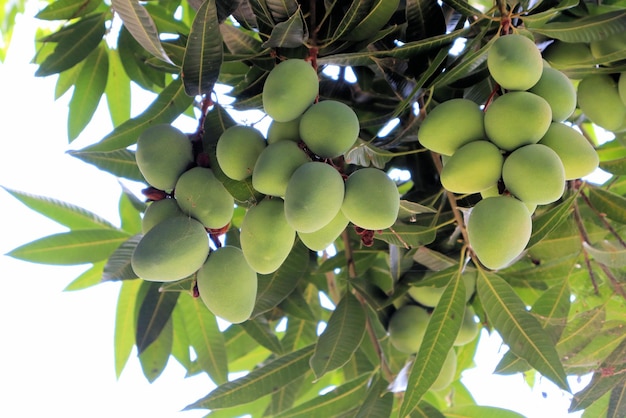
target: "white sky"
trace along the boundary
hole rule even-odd
[[[187,405],[208,393],[212,385],[206,375],[184,378],[184,369],[171,359],[163,375],[152,385],[142,375],[138,360],[133,355],[119,381],[115,379],[113,352],[114,315],[119,285],[112,282],[77,292],[61,292],[86,267],[57,267],[23,262],[0,255],[0,335],[0,382],[3,392],[0,403],[0,417],[29,418],[36,416],[61,416],[65,418],[106,417],[196,418],[204,416],[206,411],[179,412]],[[0,64],[0,115],[3,129],[0,141],[0,185],[69,202],[84,207],[118,225],[117,206],[120,189],[117,179],[65,154],[68,149],[78,149],[101,138],[111,130],[105,106],[101,107],[97,122],[88,128],[76,142],[68,146],[66,126],[68,95],[54,103],[54,77],[43,79],[34,77],[35,66],[27,65],[34,53],[32,23],[32,13],[19,19],[12,48],[5,63]],[[481,344],[476,368],[466,373],[465,380],[478,403],[511,408],[530,418],[576,417],[581,414],[566,414],[570,399],[545,379],[533,390],[528,389],[521,376],[505,377],[490,374],[500,358],[500,342],[495,336]],[[0,190],[0,254],[5,254],[18,246],[44,236],[63,231],[63,227],[28,209],[4,191]],[[149,102],[134,103],[134,113],[140,112]]]

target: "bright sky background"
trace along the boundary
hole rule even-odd
[[[61,416],[65,418],[106,417],[196,418],[206,415],[204,410],[180,412],[182,408],[208,393],[212,385],[206,375],[184,378],[185,370],[172,358],[163,375],[152,385],[144,378],[137,358],[133,354],[119,381],[115,379],[113,352],[114,319],[119,284],[107,283],[79,292],[63,292],[64,288],[87,267],[59,267],[27,263],[0,255],[0,335],[0,383],[3,393],[0,404],[0,417],[29,418],[36,416]],[[13,44],[5,63],[0,64],[0,118],[3,133],[0,142],[0,185],[34,194],[47,196],[86,208],[118,225],[117,209],[120,187],[116,178],[65,154],[68,149],[78,149],[98,140],[111,130],[105,105],[101,106],[96,120],[73,144],[68,144],[66,126],[68,95],[53,101],[55,77],[34,78],[35,67],[28,64],[34,54],[32,12],[18,20]],[[531,391],[519,375],[508,377],[490,375],[502,354],[501,341],[496,337],[482,339],[476,367],[463,376],[478,403],[511,408],[530,418],[580,417],[580,413],[567,415],[569,397],[544,378]],[[28,209],[4,191],[0,189],[0,254],[6,253],[18,246],[44,236],[64,231],[63,227]],[[141,112],[151,99],[133,103],[133,114]],[[582,386],[572,379],[572,387],[578,391]]]

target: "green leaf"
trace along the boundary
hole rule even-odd
[[[189,96],[208,95],[212,92],[219,75],[223,57],[223,43],[218,21],[215,0],[204,0],[193,21],[187,42],[182,68],[182,77],[186,92]]]
[[[361,304],[351,292],[347,291],[346,292],[336,307],[331,316],[324,331],[320,336],[316,345],[315,351],[310,361],[310,365],[318,379],[328,372],[341,367],[348,362],[360,344],[365,332],[366,320],[365,312]]]
[[[136,161],[134,152],[127,149],[119,149],[111,151],[68,151],[68,154],[80,160],[93,165],[98,168],[114,175],[114,176],[145,183],[145,179],[139,170]]]
[[[101,97],[104,93],[107,81],[109,64],[107,49],[104,45],[100,44],[85,60],[77,76],[72,97],[69,103],[68,120],[68,137],[70,142],[77,138],[91,120],[100,102]]]
[[[272,360],[242,377],[219,386],[205,397],[186,407],[185,410],[198,408],[217,409],[227,408],[253,401],[271,393],[296,379],[309,370],[309,360],[314,350],[314,346],[310,345],[301,349]]]
[[[160,41],[158,31],[152,18],[145,8],[140,4],[138,0],[111,0],[112,7],[121,18],[125,26],[132,35],[135,40],[147,51],[156,57],[168,63],[172,63],[163,48]]]
[[[114,334],[114,347],[115,367],[116,377],[119,379],[131,353],[133,347],[135,343],[135,318],[136,302],[138,293],[143,281],[140,280],[124,281],[120,288],[116,308],[116,312]]]
[[[612,389],[609,402],[609,409],[607,414],[607,418],[618,418],[626,416],[626,379],[621,381],[621,384],[617,385]]]
[[[228,360],[224,334],[220,332],[215,316],[210,312],[199,298],[194,298],[190,295],[185,293],[179,297],[178,305],[182,308],[184,315],[185,328],[191,345],[194,349],[197,356],[197,360],[202,370],[206,371],[213,381],[217,384],[222,384],[228,381]]]
[[[403,247],[418,247],[432,243],[435,240],[437,229],[444,225],[424,226],[416,224],[409,224],[398,222],[388,229],[374,234],[374,238],[387,242],[387,243]]]
[[[101,228],[110,229],[116,229],[116,227],[103,218],[91,212],[77,206],[51,198],[22,192],[4,187],[1,187],[7,192],[31,209],[43,215],[56,222],[73,230]]]
[[[273,352],[280,355],[284,352],[281,344],[277,337],[270,328],[269,324],[265,318],[261,316],[255,318],[241,323],[240,326],[259,344]]]
[[[546,36],[550,38],[572,43],[579,42],[583,42],[588,43],[592,41],[601,40],[611,35],[626,31],[626,12],[622,10],[617,10],[602,14],[586,16],[582,18],[564,22],[560,22],[548,23],[538,28],[531,28],[532,31]]]
[[[158,338],[152,344],[139,354],[139,359],[144,375],[150,383],[154,382],[162,373],[166,366],[172,351],[173,341],[173,328],[172,321],[168,320]]]
[[[67,291],[71,291],[82,290],[96,285],[101,283],[102,277],[102,273],[104,268],[105,262],[101,261],[94,264],[75,279],[62,290]]]
[[[529,248],[543,239],[551,232],[565,219],[570,215],[572,205],[578,195],[577,193],[570,196],[562,202],[557,205],[546,212],[540,214],[533,219],[532,232],[527,248]]]
[[[181,292],[175,292],[161,291],[162,283],[154,282],[146,282],[148,289],[139,309],[138,313],[136,329],[136,344],[139,355],[154,342],[158,338],[169,319],[179,296]]]
[[[603,249],[597,248],[583,241],[583,247],[595,260],[595,261],[608,267],[621,268],[626,266],[626,249],[613,245],[607,241],[601,243]]]
[[[119,246],[107,260],[102,276],[102,281],[111,281],[135,279],[138,277],[133,270],[131,264],[131,258],[135,248],[140,240],[142,236],[138,234],[130,238]]]
[[[589,187],[589,197],[595,209],[602,213],[606,214],[606,216],[617,222],[624,224],[626,224],[626,198],[607,190],[597,187]]]
[[[484,16],[481,11],[471,6],[468,2],[461,0],[446,0],[442,2],[447,4],[460,13],[464,16],[468,17],[475,16]]]
[[[379,376],[370,384],[368,391],[355,416],[355,418],[370,418],[387,417],[391,416],[394,400],[394,394],[387,391],[388,382]]]
[[[124,242],[129,238],[129,234],[123,231],[107,229],[82,229],[48,236],[23,245],[6,254],[19,259],[36,263],[59,265],[70,265],[96,262],[107,258]]]
[[[253,56],[259,54],[263,49],[262,44],[256,35],[243,30],[239,27],[234,27],[230,25],[224,24],[220,26],[221,35],[225,44],[232,55],[244,55]]]
[[[477,51],[466,54],[461,63],[450,69],[448,69],[443,73],[433,82],[433,86],[437,86],[437,87],[449,85],[454,82],[470,74],[483,65],[486,61],[489,50],[497,38],[494,37]]]
[[[612,174],[622,176],[626,175],[626,157],[618,159],[605,161],[601,161],[599,164],[600,168]]]
[[[598,332],[602,328],[606,318],[606,311],[604,307],[600,306],[581,312],[574,316],[567,324],[557,345],[557,350],[562,358],[571,358],[591,342],[596,336]]]
[[[564,390],[570,390],[567,382],[565,373],[554,345],[549,336],[535,317],[525,309],[525,305],[508,283],[498,276],[494,274],[479,270],[477,281],[477,289],[479,297],[490,322],[499,333],[512,352],[529,363],[533,367],[547,378],[551,380]]]
[[[124,148],[135,143],[139,135],[150,126],[161,123],[170,123],[186,110],[194,100],[186,95],[180,79],[176,79],[171,82],[159,95],[153,103],[142,113],[136,117],[127,121],[115,129],[96,144],[86,147],[81,151],[111,151]]]
[[[121,184],[122,192],[119,199],[118,208],[119,217],[121,222],[121,229],[131,234],[137,234],[142,232],[142,219],[140,214],[146,211],[146,205],[145,201],[139,199],[133,192],[128,189],[125,185]]]
[[[516,412],[509,410],[491,406],[473,405],[463,405],[461,406],[455,406],[444,411],[445,416],[448,418],[524,418],[524,416]]]
[[[105,21],[106,16],[103,12],[95,15],[85,17],[69,26],[62,28],[53,39],[58,42],[51,54],[47,56],[36,71],[35,75],[42,77],[61,72],[70,68],[82,61],[98,46],[106,32]]]
[[[339,416],[340,413],[350,410],[361,403],[371,377],[368,373],[337,387],[329,392],[314,398],[282,413],[276,415],[276,418],[325,418],[333,416]]]
[[[345,13],[339,23],[336,27],[332,37],[333,41],[341,38],[359,24],[369,11],[374,0],[352,1],[349,9]]]
[[[453,348],[453,344],[461,327],[464,315],[466,291],[464,281],[460,279],[460,271],[450,280],[428,322],[425,333],[424,339],[410,369],[407,386],[400,410],[400,416],[406,416],[414,410],[437,378],[449,352]]]
[[[429,403],[422,400],[416,407],[410,416],[412,418],[446,418],[436,407]]]
[[[285,21],[275,25],[268,40],[262,46],[266,48],[295,48],[304,44],[308,38],[308,31],[301,10],[299,9]]]
[[[58,0],[51,3],[35,15],[35,18],[45,20],[70,20],[87,15],[96,9],[102,2],[102,0]]]
[[[115,49],[109,49],[109,66],[108,77],[105,90],[105,94],[112,123],[115,128],[130,118],[131,112],[131,94],[130,79],[121,61],[119,50]]]

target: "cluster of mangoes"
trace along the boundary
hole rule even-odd
[[[426,329],[430,319],[430,310],[436,307],[445,288],[430,286],[416,286],[409,287],[408,293],[410,301],[402,305],[392,314],[387,328],[391,344],[399,351],[409,354],[416,353],[419,349],[424,338]],[[460,329],[454,342],[454,346],[462,346],[474,340],[478,335],[479,327],[475,320],[475,312],[469,303],[465,309],[463,321]],[[449,352],[439,375],[431,389],[440,390],[450,385],[455,378],[457,361],[455,349],[453,347]],[[466,304],[470,300],[474,292],[476,283],[476,270],[468,269],[459,276],[464,283],[466,291]],[[427,273],[423,279],[425,280],[437,273]]]
[[[467,226],[470,244],[478,259],[488,268],[499,269],[508,265],[518,257],[528,243],[531,232],[531,216],[537,206],[554,202],[562,196],[566,181],[590,174],[598,166],[598,156],[594,149],[582,134],[563,122],[574,112],[577,102],[576,90],[567,76],[546,64],[533,41],[523,35],[513,34],[497,38],[489,50],[487,61],[488,71],[503,93],[482,110],[478,104],[465,98],[453,99],[442,103],[433,109],[424,120],[418,133],[421,144],[432,151],[442,154],[441,183],[450,192],[465,194],[480,193],[483,198],[472,210]]]
[[[240,243],[245,258],[254,271],[266,275],[277,270],[288,256],[297,235],[308,248],[317,251],[325,249],[337,238],[350,222],[364,229],[377,230],[388,228],[396,221],[399,208],[399,195],[396,184],[381,170],[374,168],[362,168],[354,171],[346,179],[332,162],[351,148],[358,138],[360,127],[358,117],[350,107],[339,101],[327,100],[316,102],[319,86],[317,72],[308,61],[300,59],[288,59],[277,65],[269,74],[265,82],[262,95],[264,110],[272,119],[266,138],[255,127],[238,125],[226,129],[217,142],[216,157],[222,171],[229,177],[236,180],[245,180],[250,177],[253,188],[266,196],[261,201],[247,210],[241,225]]]

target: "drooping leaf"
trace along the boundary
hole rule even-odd
[[[114,343],[115,368],[116,376],[119,379],[131,353],[132,349],[135,344],[135,315],[137,295],[143,282],[140,280],[126,281],[121,285],[118,297],[116,308]]]
[[[171,317],[166,323],[155,341],[143,351],[139,355],[139,359],[144,375],[150,383],[154,382],[162,373],[166,366],[172,351],[173,343],[173,327]]]
[[[258,343],[276,354],[283,354],[283,349],[279,339],[277,337],[271,330],[267,321],[263,316],[257,316],[259,317],[245,321],[239,325]]]
[[[366,0],[364,1],[352,1],[350,6],[346,12],[343,15],[341,20],[336,27],[331,40],[336,40],[341,38],[352,30],[367,14],[375,0]]]
[[[124,242],[129,238],[129,234],[123,231],[110,229],[82,229],[47,236],[23,245],[10,251],[7,255],[23,260],[42,264],[65,265],[71,265],[97,262],[105,259],[109,256]]]
[[[180,292],[173,292],[161,291],[162,283],[154,282],[146,282],[148,287],[146,294],[139,308],[137,319],[136,332],[136,343],[139,355],[152,344],[159,336],[170,318]]]
[[[478,50],[468,53],[461,62],[461,63],[441,74],[432,84],[436,86],[446,86],[470,74],[486,63],[488,53],[491,46],[497,38],[493,38]]]
[[[102,281],[111,281],[135,279],[139,277],[134,272],[131,265],[131,258],[135,248],[142,236],[138,234],[130,238],[119,246],[107,260],[102,276]]]
[[[577,197],[577,194],[573,194],[553,208],[541,214],[533,219],[532,234],[527,247],[529,248],[540,241],[558,226],[570,213],[572,205]]]
[[[611,219],[626,225],[626,198],[610,191],[597,187],[589,187],[589,197],[595,209],[604,214]]]
[[[122,190],[119,200],[118,207],[118,211],[121,225],[121,229],[131,234],[138,234],[142,232],[142,220],[141,213],[145,212],[147,206],[144,200],[141,200],[130,190],[125,185],[121,184]]]
[[[310,361],[310,365],[318,379],[328,372],[343,366],[350,359],[360,344],[365,332],[366,320],[365,312],[361,304],[351,292],[347,291],[338,304],[332,314],[323,333],[320,336],[316,346],[315,351]]]
[[[101,0],[58,0],[51,3],[35,15],[35,18],[45,20],[69,20],[88,15],[90,13],[94,11],[102,2]]]
[[[626,416],[626,378],[620,383],[622,384],[617,385],[612,389],[609,401],[609,405],[607,414],[607,418],[617,418],[621,417]]]
[[[109,66],[108,77],[105,90],[105,94],[108,106],[109,113],[114,127],[117,127],[130,118],[131,112],[131,94],[130,79],[125,70],[121,61],[119,50],[115,49],[109,49]]]
[[[299,9],[291,15],[288,20],[279,23],[275,25],[268,40],[263,45],[263,47],[270,48],[294,48],[302,45],[308,40],[308,30],[304,18],[300,9]]]
[[[383,231],[378,232],[374,234],[374,238],[387,242],[387,243],[404,247],[417,247],[429,244],[435,239],[437,230],[441,225],[429,226],[424,226],[416,224],[409,224],[398,222],[391,227]]]
[[[94,166],[102,170],[112,174],[117,177],[124,178],[140,182],[145,182],[144,178],[137,166],[134,152],[127,149],[119,149],[111,151],[68,151],[68,154]]]
[[[217,14],[215,0],[205,0],[196,15],[192,24],[186,46],[182,69],[182,77],[186,92],[189,96],[206,95],[211,93],[219,75],[223,57],[223,44]]]
[[[89,268],[76,278],[62,290],[66,291],[71,291],[82,290],[96,285],[101,283],[103,270],[105,264],[104,260],[99,262],[95,263]]]
[[[553,39],[557,39],[566,42],[583,42],[587,43],[592,41],[601,40],[611,35],[623,32],[626,28],[626,13],[622,10],[618,10],[596,15],[592,15],[566,22],[558,22],[548,23],[539,27],[531,28],[531,31],[541,34]]]
[[[390,416],[393,407],[394,397],[393,393],[387,391],[388,382],[379,376],[376,376],[369,387],[367,394],[358,409],[355,418],[367,418],[386,417]]]

